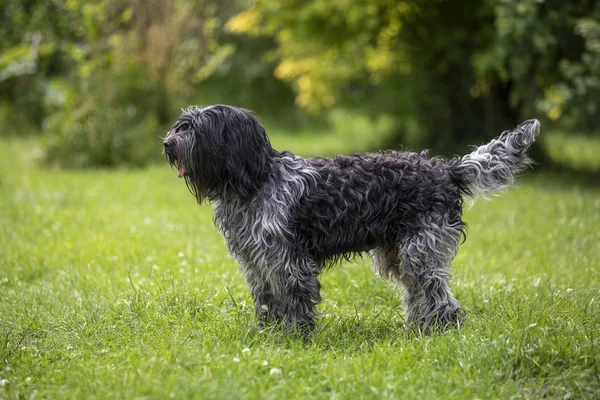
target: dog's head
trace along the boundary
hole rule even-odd
[[[223,196],[236,196],[242,198],[250,198],[265,182],[271,167],[272,148],[263,126],[246,110],[224,105],[215,105],[202,108],[198,107],[190,107],[182,113],[164,139],[163,144],[164,152],[169,163],[178,170],[178,176],[185,179],[187,186],[198,201],[219,199]]]

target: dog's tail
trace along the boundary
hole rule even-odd
[[[514,181],[517,174],[529,166],[532,162],[526,153],[528,149],[540,132],[540,124],[538,120],[532,119],[521,124],[511,131],[506,131],[498,138],[485,145],[478,147],[472,152],[459,159],[455,170],[466,192],[475,199],[480,195],[484,197],[491,195],[496,192],[514,185]]]

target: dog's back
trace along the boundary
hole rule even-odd
[[[460,218],[463,203],[460,182],[453,179],[452,169],[457,160],[447,161],[441,158],[425,158],[415,153],[387,151],[375,154],[340,156],[332,159],[316,158],[302,160],[314,172],[305,176],[306,188],[290,211],[290,227],[300,241],[321,261],[351,253],[367,251],[384,246],[398,246],[403,239],[417,233],[425,219],[443,219],[462,225]],[[282,162],[292,162],[289,158],[282,158]]]

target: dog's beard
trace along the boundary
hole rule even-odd
[[[183,178],[189,190],[196,198],[200,203],[204,199],[206,194],[204,189],[202,189],[201,183],[197,181],[196,176],[200,166],[196,164],[198,160],[194,157],[194,149],[196,145],[196,140],[195,135],[187,133],[181,134],[166,135],[174,141],[173,149],[165,150],[165,155],[172,168],[177,170],[178,174],[178,178]]]
[[[191,174],[193,170],[193,154],[192,154],[195,143],[194,135],[188,134],[169,134],[165,139],[171,139],[174,143],[173,147],[164,151],[167,160],[171,166],[178,171],[178,177],[182,178]]]
[[[178,178],[184,178],[186,174],[186,169],[182,161],[179,159],[174,155],[166,154],[167,159],[169,163],[172,167],[178,171]]]

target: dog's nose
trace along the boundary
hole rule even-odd
[[[171,156],[173,156],[175,152],[175,141],[173,140],[168,139],[163,141],[163,150],[164,154]]]

